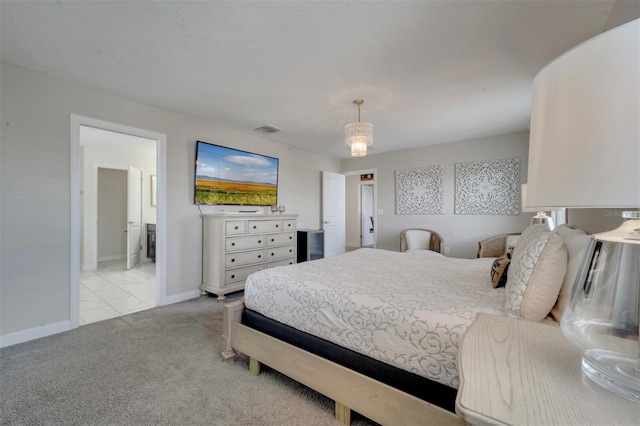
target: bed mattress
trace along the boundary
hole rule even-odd
[[[466,329],[475,319],[478,312],[504,314],[505,294],[503,288],[493,289],[490,280],[490,270],[493,259],[461,259],[425,256],[419,253],[403,253],[372,249],[362,249],[342,255],[294,265],[262,270],[249,276],[245,285],[245,303],[246,307],[276,321],[388,364],[454,388],[458,388],[457,355],[460,342]]]

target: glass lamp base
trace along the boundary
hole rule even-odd
[[[611,351],[598,349],[591,349],[585,351],[582,358],[582,370],[583,374],[599,385],[612,392],[636,403],[640,403],[640,368],[639,359],[626,355]]]

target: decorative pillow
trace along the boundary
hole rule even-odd
[[[560,321],[564,309],[570,302],[573,287],[587,249],[588,248],[592,237],[581,230],[572,228],[563,224],[555,228],[553,232],[561,236],[568,253],[568,261],[566,274],[556,303],[550,312],[556,321]]]
[[[505,310],[508,316],[525,319],[537,322],[545,318],[549,313],[557,300],[567,267],[567,251],[560,236],[555,233],[551,233],[545,225],[533,225],[526,229],[523,233],[514,251],[508,271],[506,287],[507,296]]]
[[[507,273],[511,258],[510,252],[507,255],[497,258],[493,263],[491,271],[491,279],[493,287],[497,288],[505,286],[507,279]]]

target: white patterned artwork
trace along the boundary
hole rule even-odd
[[[519,188],[520,162],[519,158],[461,163],[455,164],[455,214],[466,215],[517,215],[520,211],[520,193]]]
[[[395,171],[396,189],[396,214],[402,215],[423,214],[443,214],[443,194],[444,166],[439,165],[425,167]]]

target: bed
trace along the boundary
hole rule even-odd
[[[336,401],[336,417],[348,425],[352,409],[381,424],[462,424],[453,411],[459,381],[456,362],[458,348],[465,331],[479,312],[514,316],[514,309],[504,309],[517,302],[517,289],[492,287],[490,273],[494,258],[466,259],[447,258],[438,254],[426,256],[420,253],[403,253],[372,249],[362,249],[336,257],[260,271],[251,275],[246,282],[244,298],[225,305],[224,325],[227,345],[222,357],[229,359],[238,351],[250,357],[250,370],[257,375],[261,364],[265,364]],[[552,264],[565,264],[554,273],[562,274],[551,290],[555,295],[542,318],[535,318],[534,309],[523,309],[517,313],[532,320],[544,319],[557,298],[566,269],[566,248],[564,252],[547,254],[546,259],[560,259]],[[522,234],[523,247],[539,236]],[[564,249],[561,237],[556,237],[554,250]],[[520,278],[516,271],[512,281],[516,287]],[[547,267],[543,275],[546,283],[550,275]],[[513,260],[518,259],[517,247]],[[528,279],[537,274],[527,273]]]

